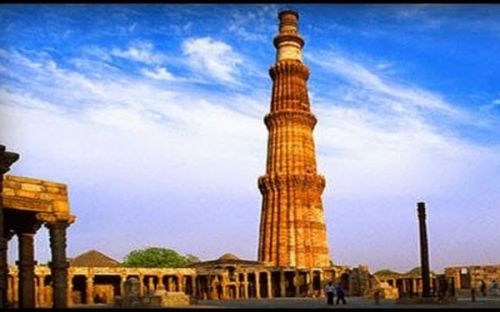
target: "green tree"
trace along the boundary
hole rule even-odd
[[[185,267],[195,262],[199,262],[198,258],[190,254],[183,256],[173,249],[154,247],[144,249],[131,251],[130,253],[125,256],[123,264],[127,267],[173,267],[171,268]]]

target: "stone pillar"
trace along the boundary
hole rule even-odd
[[[93,275],[89,275],[86,279],[86,303],[89,304],[94,304],[94,279],[93,281],[94,276]]]
[[[144,276],[143,274],[139,274],[139,282],[140,280],[139,286],[139,290],[140,296],[143,296],[144,294]]]
[[[425,217],[426,219],[425,208],[425,202],[420,202],[417,204],[418,208],[419,227],[420,237],[420,243],[421,265],[422,287],[422,297],[431,297],[430,291],[429,268],[429,258],[428,243]]]
[[[55,220],[51,220],[45,225],[49,230],[52,259],[50,263],[51,272],[53,289],[53,308],[64,308],[68,307],[68,292],[71,293],[71,289],[68,289],[68,282],[72,285],[72,281],[68,281],[68,274],[69,263],[66,258],[66,228],[74,221],[74,217],[64,221]],[[42,220],[48,216],[38,216]]]
[[[182,292],[183,292],[185,293],[185,289],[184,276],[180,274],[178,274],[177,277],[178,284],[178,288],[177,291]]]
[[[13,276],[13,304],[20,302],[19,301],[19,279],[18,274],[17,274]]]
[[[286,286],[285,273],[283,269],[281,269],[280,272],[280,297],[286,297]]]
[[[73,274],[68,273],[67,280],[67,289],[66,294],[67,292],[67,306],[69,307],[73,305],[74,304],[73,295]]]
[[[39,308],[40,307],[39,298],[39,286],[38,288],[39,279],[37,275],[35,273],[34,280],[35,278],[34,287],[34,292],[35,308]]]
[[[272,280],[272,273],[273,272],[269,271],[267,273],[267,288],[268,290],[267,295],[268,293],[268,298],[273,298]]]
[[[244,279],[243,283],[244,289],[244,299],[248,299],[249,298],[248,287],[248,282],[247,273],[243,273]]]
[[[39,307],[45,307],[46,304],[45,299],[45,275],[41,275],[39,278],[38,291],[39,303]]]
[[[7,255],[8,239],[3,235],[6,231],[6,224],[4,224],[4,215],[3,200],[1,200],[3,192],[3,175],[9,171],[12,164],[19,159],[19,154],[14,153],[5,151],[5,145],[0,145],[0,308],[2,309],[7,308],[8,303],[7,300],[8,271]]]
[[[7,287],[7,302],[14,302],[13,295],[13,287],[12,282],[13,284],[13,279],[11,275],[10,279],[8,275],[6,287]]]
[[[191,292],[192,292],[191,295],[196,296],[197,292],[197,288],[196,275],[191,275],[191,289],[192,287]]]
[[[314,291],[313,285],[314,279],[314,271],[312,270],[310,270],[308,275],[307,278],[308,291],[308,295],[313,295]]]
[[[228,290],[228,288],[226,274],[224,274],[220,276],[220,282],[222,290],[222,299],[229,299]]]
[[[19,278],[19,308],[35,308],[35,277],[34,270],[36,263],[34,259],[34,232],[22,232],[18,233],[19,251],[19,261],[17,261]]]
[[[258,270],[255,274],[256,292],[256,298],[259,299],[261,298],[260,289],[260,273]]]
[[[171,286],[171,280],[170,276],[167,276],[163,278],[167,279],[166,280],[165,289],[168,291],[172,291]]]
[[[296,270],[294,276],[293,283],[294,281],[295,291],[295,297],[301,296],[300,295],[300,271],[298,270]]]
[[[323,270],[319,272],[319,280],[320,285],[319,294],[320,297],[324,297],[325,295],[325,286],[326,286],[324,282],[325,278],[324,277],[325,273]]]
[[[120,274],[120,295],[123,299],[125,295],[125,284],[127,280],[127,276],[122,274],[121,276]]]
[[[237,281],[235,283],[235,299],[240,299],[240,283],[241,282]]]
[[[154,277],[150,276],[148,279],[148,292],[152,293],[152,291],[153,293],[155,289],[154,282]]]

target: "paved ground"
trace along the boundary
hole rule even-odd
[[[451,309],[464,308],[468,309],[475,308],[483,308],[500,309],[500,296],[496,297],[478,297],[475,302],[471,302],[470,298],[458,298],[457,302],[449,304],[398,304],[391,300],[381,300],[379,305],[375,305],[374,301],[368,299],[356,297],[347,297],[347,304],[330,306],[326,304],[326,299],[320,298],[282,298],[254,300],[227,300],[223,301],[209,300],[199,301],[198,304],[185,307],[191,309],[195,308],[206,309],[238,308],[241,309],[249,308],[256,309],[266,309],[270,308],[277,309],[345,309],[353,308],[393,309],[403,309],[407,308],[411,309],[420,308],[424,309],[433,308],[440,308]],[[94,306],[81,305],[74,308],[111,308],[111,306],[103,305],[92,305]]]
[[[262,308],[305,309],[323,309],[328,308],[337,309],[360,308],[381,308],[383,309],[392,308],[400,309],[409,308],[413,309],[418,308],[491,308],[500,309],[500,297],[492,298],[477,298],[475,302],[471,302],[469,298],[459,298],[457,302],[449,304],[398,304],[391,300],[381,300],[378,306],[372,300],[356,297],[347,297],[347,305],[338,305],[330,306],[326,304],[326,299],[318,298],[278,298],[272,299],[250,300],[213,301],[201,301],[196,305],[190,307],[207,308],[253,308],[257,309]]]

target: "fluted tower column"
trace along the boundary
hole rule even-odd
[[[311,112],[306,81],[309,76],[309,71],[302,61],[302,48],[305,41],[298,35],[298,12],[286,10],[279,13],[279,33],[274,39],[274,45],[277,49],[276,62],[269,70],[273,85],[270,113],[265,116],[264,120],[269,132],[266,174],[258,179],[258,184],[263,198],[262,205],[258,256],[259,260],[283,267],[328,267],[330,258],[321,195],[325,186],[325,179],[317,173],[314,142],[312,132],[316,123],[316,118]]]

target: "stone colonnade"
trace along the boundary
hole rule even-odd
[[[232,272],[227,270],[220,269],[198,272],[195,281],[195,297],[201,300],[249,299],[256,298],[254,299],[281,297],[320,297],[324,296],[324,285],[335,277],[335,270],[313,269],[279,268],[246,268]]]
[[[231,274],[226,270],[203,270],[199,271],[193,268],[168,268],[160,269],[156,268],[70,267],[68,271],[68,277],[67,292],[65,296],[68,306],[77,306],[83,304],[113,304],[115,297],[124,295],[124,285],[128,278],[135,277],[140,280],[140,295],[153,294],[156,290],[163,289],[170,291],[183,292],[199,300],[254,299],[282,297],[324,297],[324,285],[335,277],[335,272],[331,270],[314,269],[300,270],[295,269],[261,268],[256,269],[248,268],[235,271]],[[52,307],[54,290],[51,277],[52,272],[48,266],[36,266],[34,273],[34,307]],[[19,267],[13,266],[9,269],[7,298],[10,306],[19,306],[22,295],[19,282]]]

